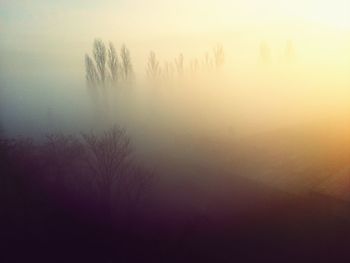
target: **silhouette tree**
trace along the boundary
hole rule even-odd
[[[128,81],[132,78],[133,70],[131,58],[129,49],[124,45],[123,45],[120,52],[122,69],[122,77],[124,81]]]
[[[220,44],[219,44],[213,49],[214,57],[214,61],[216,69],[220,69],[223,65],[225,61],[225,58],[223,46]]]
[[[95,61],[98,73],[99,73],[99,79],[103,88],[105,88],[106,72],[106,48],[102,40],[96,39],[95,40],[93,46],[93,54]]]
[[[178,75],[178,76],[182,77],[184,74],[184,57],[182,53],[180,54],[179,55],[177,59],[175,59],[175,62],[176,68]]]
[[[114,127],[114,128],[106,132],[101,136],[97,136],[93,134],[82,134],[88,152],[87,157],[87,163],[92,170],[95,176],[95,180],[100,192],[101,203],[108,219],[111,217],[111,209],[112,191],[114,183],[118,183],[124,175],[131,160],[131,154],[132,152],[130,142],[125,130]]]
[[[115,46],[110,42],[107,49],[104,43],[99,39],[95,39],[93,45],[92,54],[93,52],[93,60],[87,53],[85,56],[85,60],[86,82],[88,90],[93,101],[97,107],[98,116],[96,117],[100,120],[108,120],[110,116],[110,100],[109,96],[110,91],[107,87],[116,87],[119,80],[129,80],[132,74],[132,65],[129,51],[124,45],[121,49],[121,64],[119,61]]]
[[[194,75],[198,72],[199,68],[199,66],[198,59],[194,59],[193,61],[192,59],[190,66],[192,75]]]
[[[86,81],[87,87],[92,99],[96,102],[97,102],[99,96],[99,92],[98,88],[100,79],[93,61],[89,56],[89,55],[86,54],[85,57],[85,65],[86,77]]]
[[[117,53],[113,43],[110,42],[109,44],[108,55],[108,66],[110,73],[110,75],[112,86],[116,86],[118,80],[119,68],[119,63]]]
[[[161,73],[161,69],[159,65],[159,61],[157,59],[155,52],[151,51],[148,58],[147,69],[146,68],[147,76],[153,81],[154,81],[159,78],[159,77]]]
[[[207,52],[205,55],[203,63],[203,67],[209,71],[211,70],[213,66],[213,62],[211,58],[210,57],[209,53]]]

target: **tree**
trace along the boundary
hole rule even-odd
[[[124,81],[127,81],[131,79],[133,73],[133,69],[131,59],[130,52],[128,48],[124,45],[123,45],[120,52],[122,69],[122,77]]]
[[[225,58],[223,46],[220,44],[219,44],[213,49],[214,57],[214,61],[216,69],[218,69],[222,67],[225,61]]]
[[[184,72],[184,57],[182,53],[180,54],[179,55],[177,59],[175,59],[175,61],[176,69],[179,76],[183,76]]]
[[[113,86],[115,86],[118,80],[119,68],[119,63],[117,53],[113,43],[110,42],[109,44],[108,55],[108,66],[109,68],[111,81]]]
[[[99,93],[98,87],[99,83],[99,76],[97,72],[96,68],[92,59],[86,53],[85,58],[85,64],[86,78],[86,82],[88,90],[93,100],[96,102],[98,101]]]
[[[97,136],[93,134],[82,134],[86,146],[88,150],[88,155],[87,162],[89,166],[95,174],[96,183],[100,190],[101,197],[103,204],[108,206],[108,210],[110,209],[110,205],[112,194],[112,188],[114,183],[120,180],[127,169],[132,153],[129,136],[128,138],[125,130],[115,127],[111,130],[106,132],[101,136]]]
[[[91,134],[82,134],[86,153],[86,159],[88,166],[91,170],[100,195],[100,207],[106,221],[112,223],[114,212],[119,216],[116,219],[122,220],[126,218],[128,225],[132,211],[137,209],[146,193],[150,182],[153,177],[153,173],[143,168],[136,163],[132,155],[133,152],[130,140],[125,130],[116,126],[100,135]]]
[[[213,66],[213,62],[209,55],[208,51],[205,55],[203,63],[203,67],[205,68],[209,71],[211,70]]]
[[[198,71],[199,69],[199,66],[198,59],[195,59],[191,61],[191,66],[190,64],[191,72],[194,76]]]
[[[115,47],[110,41],[107,49],[104,43],[99,39],[95,39],[92,47],[93,60],[87,53],[85,56],[85,61],[86,81],[88,90],[97,108],[97,113],[102,115],[97,116],[99,120],[109,119],[110,115],[110,97],[109,99],[110,92],[109,87],[116,87],[119,80],[120,73],[129,76],[132,69],[129,51],[125,48],[122,48],[123,67],[120,65]],[[120,69],[126,69],[126,73]]]
[[[93,46],[93,54],[95,61],[98,73],[99,73],[99,79],[101,83],[103,88],[105,88],[106,72],[106,48],[102,40],[96,39],[95,40]]]
[[[161,69],[159,65],[159,61],[157,60],[155,52],[151,51],[149,56],[148,58],[147,69],[146,69],[148,77],[153,81],[157,79],[160,75],[161,73]]]

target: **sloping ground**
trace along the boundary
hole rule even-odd
[[[218,139],[194,140],[186,143],[175,141],[175,145],[162,153],[161,158],[156,158],[158,172],[164,172],[164,177],[158,181],[162,191],[157,199],[161,205],[155,210],[149,206],[144,209],[147,214],[131,220],[133,224],[130,232],[117,232],[113,227],[92,223],[88,217],[82,216],[78,217],[64,207],[56,205],[44,194],[23,189],[16,183],[11,191],[20,197],[15,203],[13,198],[3,191],[2,208],[5,215],[0,218],[1,236],[0,241],[4,246],[4,252],[0,257],[0,262],[21,262],[25,261],[46,262],[350,262],[349,246],[350,240],[350,204],[347,200],[347,185],[349,144],[345,135],[335,134],[280,130],[255,136],[237,142],[229,142]]]
[[[344,200],[350,200],[350,130],[348,126],[322,124],[318,126],[306,126],[275,130],[239,139],[213,136],[200,137],[187,135],[183,138],[175,137],[170,144],[161,147],[165,148],[154,155],[154,165],[163,177],[204,183],[212,186],[220,182],[225,185],[231,185],[230,181],[235,176],[246,178],[254,182],[289,193],[298,194],[318,193]]]
[[[305,193],[314,191],[333,195],[338,198],[342,194],[346,200],[346,183],[350,178],[347,171],[350,164],[350,131],[347,127],[331,127],[327,129],[322,129],[318,127],[299,127],[288,129],[283,129],[262,133],[237,140],[229,138],[225,140],[213,139],[197,140],[197,151],[195,155],[199,161],[221,172],[236,174],[291,193]]]
[[[348,246],[350,239],[350,205],[346,202],[318,194],[306,195],[290,194],[248,178],[237,176],[230,171],[203,164],[184,168],[197,175],[194,185],[180,184],[181,196],[176,196],[182,210],[168,204],[168,200],[163,200],[166,207],[162,207],[158,213],[148,211],[147,217],[156,218],[162,213],[170,213],[168,217],[161,217],[161,221],[137,218],[130,232],[119,232],[110,226],[93,224],[88,218],[77,216],[49,200],[51,199],[37,191],[33,192],[18,186],[12,189],[15,194],[24,196],[17,201],[23,205],[12,206],[15,202],[3,193],[2,208],[7,207],[6,216],[9,220],[0,219],[1,236],[0,241],[4,249],[0,256],[1,262],[178,262],[343,262],[349,262]],[[198,195],[192,196],[184,195],[193,192],[194,188],[198,190]]]
[[[263,134],[244,142],[238,149],[242,149],[241,155],[237,157],[241,162],[244,175],[253,177],[260,181],[266,182],[277,187],[290,191],[309,191],[334,175],[347,166],[350,160],[350,149],[349,136],[339,135],[311,130],[304,130],[284,130],[273,132],[269,134]]]
[[[336,198],[350,202],[350,164],[349,166],[345,166],[343,169],[338,172],[333,174],[328,178],[318,185],[317,185],[313,188],[315,192],[323,193],[325,195],[336,197]]]

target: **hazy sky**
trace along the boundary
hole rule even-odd
[[[350,9],[350,2],[345,0],[322,1],[314,0],[297,0],[293,1],[281,0],[239,0],[235,1],[225,0],[206,1],[184,0],[173,1],[169,0],[103,0],[99,1],[93,0],[58,1],[50,0],[0,0],[0,16],[1,50],[34,50],[43,49],[47,52],[63,46],[72,49],[82,46],[96,37],[101,37],[119,41],[146,40],[157,38],[164,38],[174,35],[190,35],[211,34],[216,35],[228,33],[254,31],[256,37],[268,39],[277,35],[284,37],[297,38],[304,33],[328,30],[350,33],[350,20],[348,16]]]
[[[328,40],[332,39],[334,44],[342,43],[344,39],[349,40],[350,20],[347,16],[350,10],[350,2],[345,0],[322,1],[314,0],[267,0],[263,1],[243,0],[232,1],[228,0],[202,1],[188,0],[171,1],[167,0],[103,0],[99,1],[93,0],[58,1],[50,0],[0,0],[0,53],[3,61],[9,62],[8,56],[34,57],[38,60],[36,64],[52,59],[57,63],[65,61],[67,70],[78,70],[77,58],[89,50],[91,41],[97,37],[113,40],[116,44],[127,43],[134,49],[136,57],[146,57],[145,51],[151,49],[172,51],[172,49],[182,49],[186,46],[183,42],[187,41],[187,47],[192,40],[192,50],[198,50],[199,41],[203,46],[209,46],[216,42],[226,42],[236,37],[234,41],[243,45],[250,49],[255,48],[264,40],[273,44],[282,45],[287,39],[291,39],[302,44],[310,43],[310,34],[316,42],[320,39],[328,44]],[[33,61],[29,59],[28,63],[32,65]],[[249,49],[249,54],[255,51]],[[15,71],[19,70],[19,64]]]
[[[1,32],[3,41],[13,44],[22,37],[26,37],[29,43],[44,39],[48,41],[56,41],[61,39],[73,41],[77,38],[81,41],[92,36],[101,35],[111,37],[117,37],[129,35],[133,36],[138,35],[142,37],[149,35],[193,32],[209,32],[243,30],[249,26],[258,28],[262,30],[289,26],[300,27],[311,24],[339,29],[350,29],[350,21],[347,16],[350,10],[350,2],[345,0],[322,1],[314,0],[297,0],[293,1],[283,0],[239,0],[235,1],[225,0],[206,1],[184,0],[173,1],[169,0],[104,0],[100,1],[86,0],[65,1],[43,0],[2,0],[0,4]]]
[[[72,100],[71,92],[84,93],[84,54],[90,51],[93,39],[97,37],[106,40],[111,40],[118,46],[125,42],[131,51],[136,70],[143,73],[149,50],[155,50],[161,59],[173,59],[179,52],[184,52],[186,58],[200,56],[218,42],[224,44],[227,61],[227,71],[237,76],[239,72],[245,71],[242,78],[253,79],[255,69],[258,59],[260,42],[264,41],[270,45],[277,70],[287,42],[290,38],[294,42],[300,64],[298,70],[304,78],[297,79],[300,88],[312,87],[314,90],[322,86],[322,99],[335,97],[346,99],[349,93],[346,89],[349,85],[350,59],[350,1],[346,0],[321,1],[317,0],[235,0],[196,1],[192,0],[98,0],[0,0],[0,82],[4,108],[9,108],[12,115],[28,114],[28,108],[46,107]],[[308,91],[302,100],[307,101],[313,92]],[[249,88],[255,87],[254,83],[249,83]],[[256,94],[252,90],[246,94]],[[268,101],[262,108],[272,103]],[[331,105],[336,104],[337,100],[333,100]],[[248,103],[252,96],[248,95]]]

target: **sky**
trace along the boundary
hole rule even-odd
[[[75,41],[78,37],[80,41],[93,36],[100,35],[112,37],[125,36],[135,37],[135,33],[139,37],[155,36],[163,34],[238,31],[244,30],[248,28],[266,31],[276,30],[291,27],[298,28],[313,25],[320,27],[330,27],[336,30],[350,30],[350,22],[347,16],[350,7],[350,3],[345,0],[324,1],[310,0],[298,0],[294,1],[280,0],[267,0],[263,1],[243,0],[234,1],[226,0],[207,1],[183,0],[174,1],[168,0],[118,0],[114,1],[108,0],[97,1],[89,0],[85,1],[79,0],[72,1],[34,0],[1,0],[0,5],[1,31],[3,35],[3,41],[13,44],[21,37],[30,37],[29,42],[33,42],[41,40],[52,41],[57,41],[61,39]]]
[[[136,71],[143,75],[149,50],[155,50],[160,59],[171,59],[183,52],[186,57],[200,57],[217,43],[223,43],[227,59],[226,74],[242,78],[235,82],[244,83],[240,94],[245,94],[247,103],[258,99],[250,94],[260,94],[255,83],[251,83],[250,79],[256,77],[260,42],[266,42],[271,47],[274,73],[278,71],[287,40],[292,40],[297,50],[298,66],[298,89],[305,89],[303,95],[294,91],[292,95],[306,102],[317,92],[320,101],[314,101],[314,105],[336,105],[341,100],[344,104],[349,95],[347,89],[350,85],[350,25],[350,2],[345,0],[296,0],[292,1],[282,0],[217,0],[213,1],[179,0],[175,1],[167,0],[65,0],[61,1],[49,0],[0,0],[0,80],[3,111],[8,112],[9,119],[25,119],[32,123],[31,113],[52,105],[59,107],[62,103],[71,101],[85,92],[84,81],[84,54],[90,52],[92,43],[95,38],[112,41],[118,46],[126,42],[131,51]],[[269,109],[268,105],[281,105],[276,101],[267,101],[260,106],[265,111]],[[297,89],[289,87],[289,92]]]
[[[219,38],[211,41],[222,41],[236,34],[244,33],[254,39],[271,41],[291,38],[297,41],[305,39],[308,35],[340,37],[349,40],[350,20],[347,16],[350,10],[350,2],[345,0],[324,1],[310,0],[267,0],[263,1],[243,0],[232,1],[228,0],[204,1],[184,0],[173,1],[169,0],[104,0],[100,1],[86,0],[65,1],[42,0],[0,0],[0,30],[1,36],[0,47],[3,52],[30,52],[63,53],[73,53],[82,48],[87,49],[92,39],[99,37],[109,39],[119,43],[124,42],[138,42],[149,43],[166,41],[170,42],[176,37],[189,38]]]

